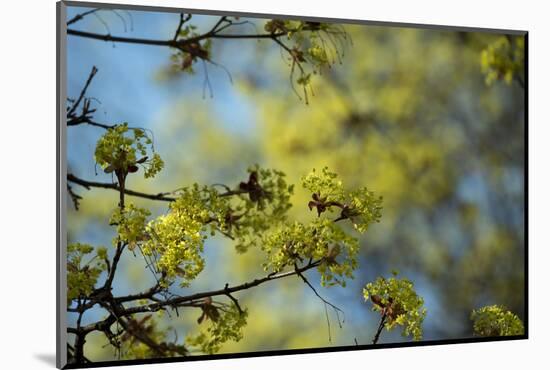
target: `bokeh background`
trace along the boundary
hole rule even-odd
[[[167,74],[171,53],[168,48],[107,42],[67,36],[68,97],[77,97],[93,65],[100,69],[87,92],[96,105],[95,121],[111,124],[124,122],[154,131],[156,148],[167,167],[152,181],[135,175],[128,179],[127,188],[152,193],[171,190],[197,182],[203,184],[222,183],[234,185],[246,177],[246,168],[254,163],[284,171],[289,182],[299,184],[300,177],[314,168],[329,166],[351,188],[365,185],[384,198],[382,222],[373,226],[360,241],[359,268],[346,288],[320,288],[318,292],[345,310],[345,321],[340,329],[331,311],[331,339],[329,343],[324,305],[299,278],[283,279],[235,295],[250,312],[241,342],[228,342],[220,352],[240,352],[362,344],[370,343],[380,318],[362,298],[362,287],[380,275],[388,276],[393,269],[412,280],[428,311],[424,326],[424,340],[472,337],[470,310],[489,304],[503,304],[524,319],[524,162],[525,151],[524,90],[516,82],[487,85],[480,64],[481,51],[502,35],[361,25],[343,25],[352,40],[340,62],[313,80],[314,94],[307,105],[294,94],[289,82],[289,67],[276,44],[269,40],[213,40],[212,59],[223,67],[197,65],[195,74]],[[206,268],[189,288],[174,290],[182,294],[239,283],[264,275],[260,265],[264,256],[258,249],[239,255],[228,240],[214,237],[205,243]],[[87,17],[72,27],[93,32],[157,39],[171,39],[180,19],[178,14],[150,12],[104,10]],[[67,240],[109,246],[115,233],[108,220],[117,203],[117,193],[109,190],[75,188],[83,198],[77,212],[69,201]],[[68,171],[90,181],[112,181],[93,162],[95,143],[104,130],[84,125],[68,128]],[[142,259],[127,254],[114,284],[116,295],[144,290],[154,282]],[[201,312],[189,310],[161,322],[179,342],[199,329],[195,321]],[[116,359],[114,352],[102,335],[90,335],[84,353],[91,360]],[[306,207],[308,195],[297,186],[290,217],[306,222],[314,216]],[[167,211],[166,204],[133,197],[133,203],[153,210],[153,216]],[[207,31],[219,17],[194,15],[192,23]],[[266,20],[250,19],[252,24],[240,26],[239,32],[262,30]],[[380,343],[408,341],[396,332],[382,334]],[[103,317],[104,311],[95,308],[84,316],[83,325]],[[88,9],[68,7],[68,19]],[[308,272],[309,280],[318,284],[316,272]],[[68,313],[69,325],[77,318]]]

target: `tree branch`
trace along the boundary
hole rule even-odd
[[[177,297],[166,300],[140,306],[129,308],[125,310],[125,314],[131,314],[147,312],[154,312],[164,308],[165,307],[176,307],[205,298],[224,295],[229,296],[233,293],[240,291],[249,289],[260,285],[266,282],[300,274],[310,269],[317,267],[322,262],[320,261],[311,262],[304,266],[295,270],[277,274],[270,274],[264,277],[255,280],[231,287],[227,285],[222,289],[197,293],[186,296]],[[128,296],[124,297],[115,297],[114,300],[119,302],[128,301]],[[140,298],[150,298],[153,294],[149,297],[143,296]]]
[[[342,324],[340,321],[339,313],[342,313],[342,315],[345,315],[343,310],[338,307],[325,299],[320,295],[314,287],[301,272],[297,272],[297,275],[301,278],[304,282],[324,304],[326,316],[328,331],[328,338],[330,343],[332,340],[331,335],[329,315],[328,316],[327,306],[329,306],[335,311],[338,322],[340,328],[342,328]],[[297,267],[295,263],[295,270],[297,271]]]
[[[120,191],[119,185],[112,183],[93,182],[81,179],[69,173],[67,176],[67,180],[73,183],[80,185],[89,190],[93,187],[98,188],[110,189],[113,190]],[[167,193],[149,194],[128,189],[125,189],[125,194],[127,195],[139,197],[154,200],[165,201],[170,202],[176,200],[176,198],[166,196]]]
[[[185,23],[191,19],[192,15],[190,14],[189,13],[186,17],[184,13],[180,13],[180,20],[178,26],[174,35],[173,39],[174,43],[177,39],[182,28],[184,24]]]
[[[67,34],[69,35],[98,40],[109,42],[114,42],[136,44],[155,46],[159,46],[179,48],[210,38],[229,39],[270,39],[274,37],[279,37],[284,35],[287,33],[261,34],[220,34],[211,31],[202,35],[182,40],[175,40],[171,39],[167,40],[151,39],[113,36],[109,34],[101,34],[78,30],[71,29],[67,29]]]
[[[77,184],[89,190],[92,188],[98,188],[109,189],[117,191],[120,189],[118,185],[114,183],[95,182],[82,179],[68,172],[67,177],[67,181]],[[175,199],[177,198],[168,196],[169,194],[173,194],[175,192],[164,192],[156,194],[150,194],[136,191],[128,189],[125,189],[125,194],[128,195],[152,200],[156,200],[170,202],[177,200]],[[249,192],[248,190],[242,190],[229,190],[223,193],[218,194],[220,197],[224,197],[236,195],[245,194]]]
[[[384,312],[383,314],[382,314],[380,322],[377,330],[373,339],[372,344],[377,344],[378,341],[381,333],[384,327],[386,320],[387,315],[385,311]]]
[[[240,305],[238,300],[230,293],[228,293],[230,292],[226,293],[227,297],[228,297],[233,301],[239,312],[240,313],[241,313],[242,315],[243,311]],[[227,291],[229,288],[229,284],[228,286],[227,282],[224,288]]]
[[[75,126],[83,124],[87,124],[93,126],[108,129],[115,127],[117,125],[109,125],[100,123],[93,121],[90,117],[83,116],[79,116],[67,120],[67,126]]]
[[[123,241],[119,239],[113,259],[109,273],[103,288],[106,292],[110,292],[113,280],[116,273],[117,266],[126,245]],[[117,176],[119,183],[119,208],[122,213],[125,207],[125,181],[127,173],[117,171]]]
[[[119,318],[117,321],[123,328],[126,332],[134,337],[146,345],[159,355],[162,356],[164,355],[167,349],[162,346],[162,345],[157,343],[147,335],[139,330],[140,329],[135,328],[123,319]]]
[[[68,343],[67,344],[67,352],[69,360],[69,363],[74,362],[74,358],[75,348]],[[86,363],[90,363],[91,361],[87,358],[84,355],[82,358],[85,364]]]
[[[161,290],[158,284],[143,293],[119,297],[113,297],[110,292],[110,286],[114,277],[116,262],[122,252],[123,247],[117,249],[117,253],[113,260],[113,267],[105,285],[93,293],[85,309],[81,309],[80,302],[77,309],[73,310],[81,317],[84,310],[98,303],[111,313],[106,319],[81,327],[79,319],[76,328],[68,327],[67,332],[76,335],[75,346],[75,359],[76,363],[84,362],[83,347],[86,335],[93,331],[102,331],[109,338],[114,335],[110,330],[111,325],[117,322],[123,327],[125,331],[161,355],[170,350],[170,344],[154,342],[151,338],[131,328],[129,323],[122,318],[141,313],[152,312],[171,307],[175,309],[179,307],[203,307],[203,299],[210,297],[223,295],[229,297],[235,304],[240,312],[243,312],[239,303],[232,293],[256,287],[266,282],[280,279],[291,276],[298,275],[304,279],[303,272],[319,266],[322,260],[310,261],[303,267],[295,266],[294,270],[281,273],[272,273],[264,277],[231,287],[227,283],[223,289],[197,293],[191,295],[172,298],[164,300],[160,300],[153,296]],[[135,300],[146,299],[155,301],[155,303],[126,308],[121,303]],[[82,351],[77,349],[82,347]]]
[[[98,71],[98,69],[94,66],[93,66],[91,71],[85,84],[79,96],[75,102],[73,104],[69,110],[67,114],[67,117],[71,117],[80,104],[85,95],[86,92],[92,80]]]
[[[116,42],[147,45],[160,46],[177,47],[177,42],[170,40],[159,40],[138,38],[124,37],[112,36],[109,34],[100,34],[89,32],[71,29],[67,29],[67,34],[70,35],[93,39],[100,40],[108,42]]]
[[[155,294],[160,292],[161,290],[160,286],[157,282],[157,284],[146,291],[141,293],[134,294],[121,297],[117,297],[113,299],[115,302],[120,303],[137,300],[146,299],[151,299]]]
[[[317,291],[313,286],[301,272],[297,269],[295,270],[297,274],[304,282],[314,293],[324,304],[328,305],[334,309],[337,313],[339,312],[344,313],[344,311],[335,305],[323,298]]]
[[[95,113],[96,109],[91,109],[91,99],[85,97],[87,90],[96,74],[97,74],[98,70],[94,65],[77,99],[73,101],[71,106],[68,110],[66,116],[67,122],[67,126],[75,126],[83,124],[86,124],[106,129],[107,129],[117,126],[115,125],[108,125],[96,122],[92,118],[92,114]],[[82,108],[81,112],[77,116],[76,111],[81,104],[82,102]]]
[[[75,341],[74,346],[74,358],[76,363],[80,363],[84,361],[84,350],[85,338],[88,333],[81,331],[81,322],[84,311],[80,311],[77,320],[76,324],[77,328]],[[79,307],[82,303],[79,298],[78,303]]]
[[[89,325],[78,328],[67,327],[67,332],[69,333],[76,334],[83,333],[87,334],[93,331],[103,331],[110,327],[116,320],[116,317],[112,314],[105,319]]]
[[[86,16],[94,13],[100,10],[101,9],[94,9],[78,14],[74,17],[71,20],[67,21],[67,26],[68,26],[81,20]]]
[[[81,196],[77,194],[73,191],[71,186],[67,184],[67,190],[72,200],[74,206],[77,211],[79,210],[80,201],[82,198]]]

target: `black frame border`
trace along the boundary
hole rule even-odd
[[[57,102],[56,178],[56,197],[57,201],[56,220],[57,233],[56,258],[56,367],[60,369],[70,369],[169,363],[178,363],[213,360],[324,353],[392,348],[418,347],[440,345],[496,342],[529,339],[529,268],[528,220],[529,150],[528,142],[529,130],[528,118],[529,106],[529,78],[528,74],[529,34],[527,30],[500,29],[412,23],[317,17],[286,14],[276,14],[169,7],[61,0],[56,3],[56,31],[57,59],[56,65],[57,85]],[[477,32],[494,33],[521,36],[525,38],[524,61],[525,85],[524,90],[524,228],[524,318],[525,334],[520,336],[459,338],[440,340],[431,340],[416,342],[403,342],[363,345],[306,348],[300,349],[276,350],[179,357],[105,361],[77,365],[67,364],[66,347],[67,342],[66,325],[66,238],[66,202],[65,198],[66,180],[66,119],[65,115],[66,89],[66,10],[68,6],[75,7],[117,9],[152,12],[176,13],[185,12],[204,15],[222,15],[256,18],[271,18],[278,17],[293,20],[323,21],[321,22],[405,28],[429,29],[442,31]]]

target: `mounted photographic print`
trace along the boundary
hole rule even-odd
[[[527,339],[527,32],[479,29],[288,16],[73,2],[58,2],[58,368],[71,368],[382,348],[519,339]]]

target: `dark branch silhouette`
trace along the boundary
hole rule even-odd
[[[91,98],[86,97],[86,93],[90,85],[98,70],[95,66],[93,66],[87,79],[77,99],[73,100],[69,99],[72,104],[68,107],[66,116],[67,122],[67,126],[75,126],[83,124],[86,124],[106,129],[112,128],[116,125],[109,125],[96,122],[92,117],[96,110],[91,108]],[[77,111],[80,105],[83,105],[79,113],[77,115]]]
[[[384,327],[386,321],[387,315],[387,314],[384,310],[384,312],[381,316],[380,322],[372,342],[372,344],[377,344],[381,333]]]
[[[168,39],[164,40],[158,39],[151,39],[127,37],[115,36],[108,34],[101,34],[90,32],[71,29],[67,29],[67,34],[69,35],[76,36],[110,42],[115,42],[137,44],[155,46],[160,46],[178,48],[178,49],[209,38],[216,39],[270,39],[280,37],[285,35],[285,33],[265,34],[218,34],[219,30],[211,31],[202,35],[181,40]]]
[[[101,9],[94,9],[78,14],[68,21],[67,22],[67,26],[68,26],[81,20],[88,15],[92,14],[100,10]]]
[[[80,185],[89,190],[92,188],[98,188],[111,189],[116,191],[120,191],[118,184],[112,183],[97,182],[89,181],[81,179],[70,173],[67,176],[67,181]],[[149,194],[128,189],[125,189],[125,194],[127,195],[139,197],[154,200],[164,201],[171,202],[177,199],[173,197],[168,197],[167,195],[172,193],[167,193]]]
[[[147,291],[139,294],[115,297],[111,294],[110,287],[113,279],[107,281],[103,287],[94,291],[90,296],[90,303],[79,302],[76,311],[80,313],[76,328],[68,327],[66,332],[76,335],[75,346],[75,360],[77,364],[84,361],[83,348],[86,336],[93,331],[100,331],[105,333],[108,338],[113,335],[109,329],[114,323],[118,323],[131,335],[162,356],[169,346],[164,343],[157,343],[147,336],[141,335],[139,331],[132,331],[128,322],[124,317],[130,317],[135,314],[156,312],[160,310],[171,309],[176,310],[180,307],[193,307],[198,308],[203,307],[203,300],[218,296],[227,296],[234,302],[240,313],[242,309],[238,301],[232,294],[241,291],[256,287],[267,282],[298,275],[304,279],[303,272],[319,266],[322,261],[319,260],[287,272],[275,273],[234,286],[227,284],[221,289],[196,293],[185,296],[181,296],[162,300],[154,296],[162,291],[159,285],[155,285]],[[106,319],[84,326],[80,326],[80,319],[86,309],[90,308],[97,303],[111,313]],[[139,301],[145,299],[153,301],[152,303],[125,308],[122,303]],[[117,267],[111,269],[113,278]]]

